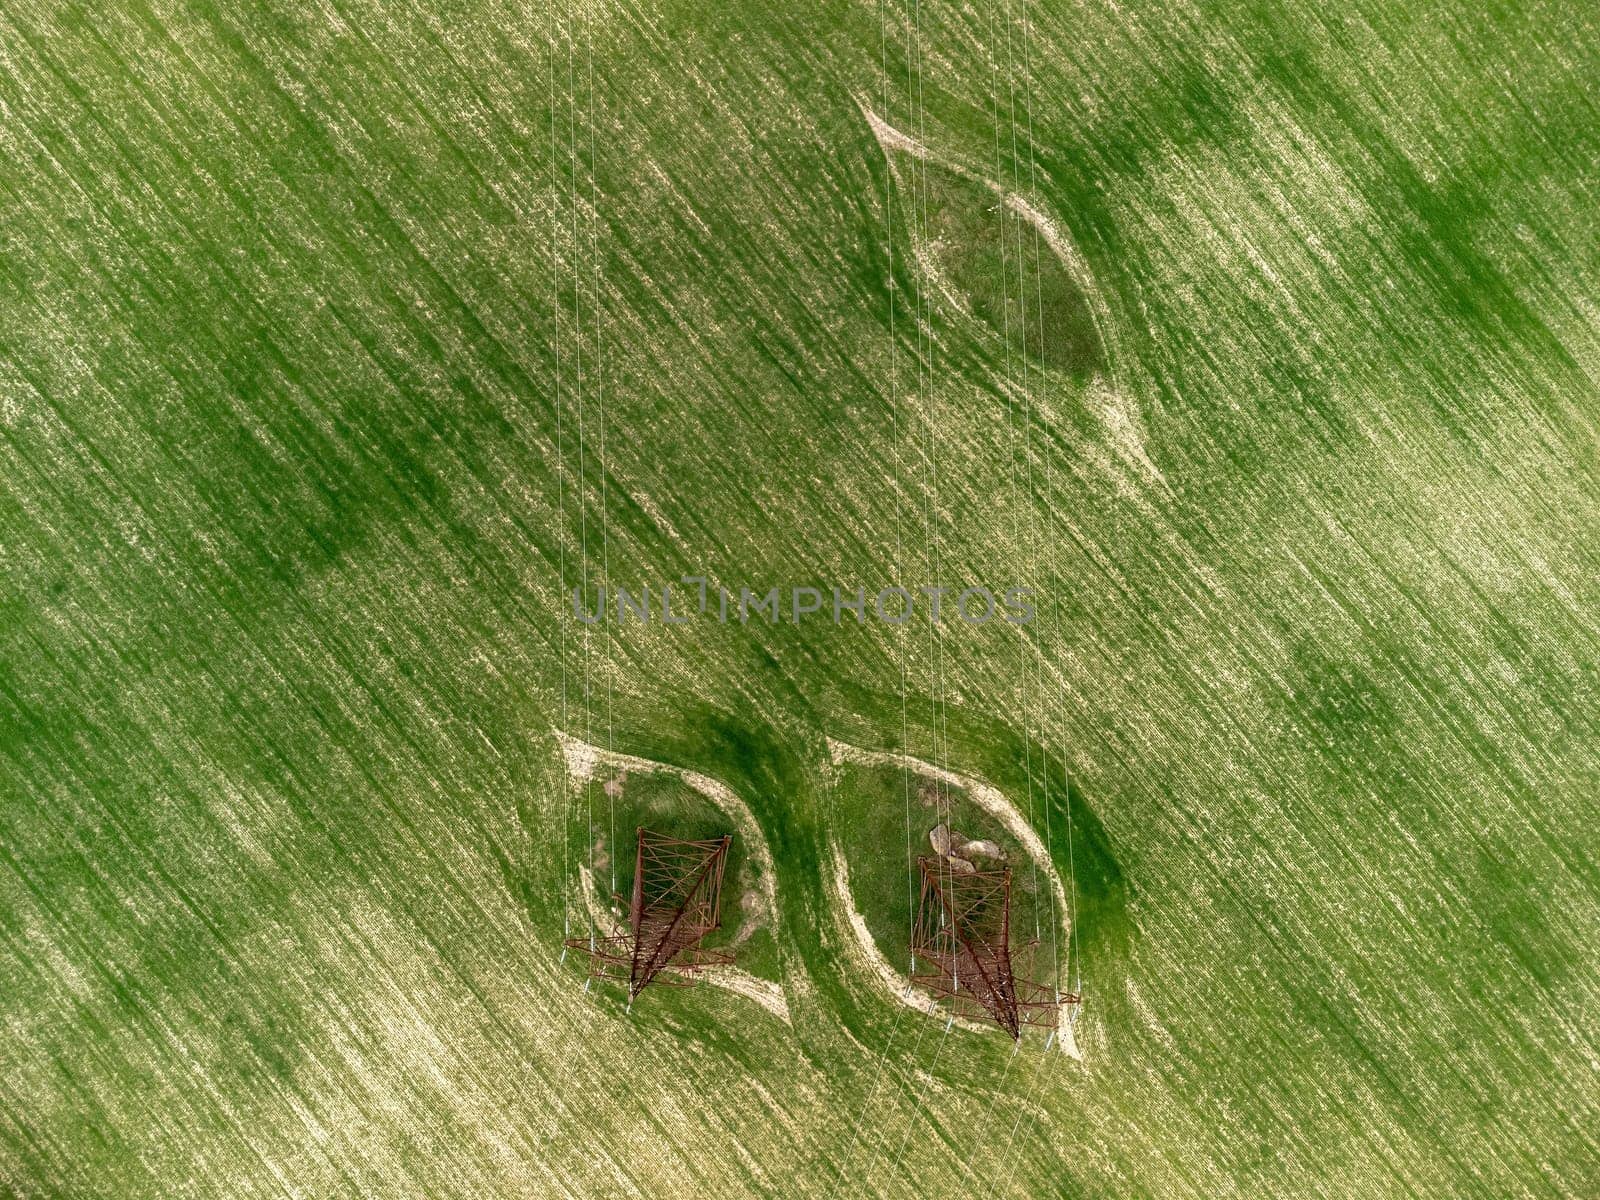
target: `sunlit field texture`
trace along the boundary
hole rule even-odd
[[[1571,1197],[1600,1194],[1600,869],[1600,580],[1597,20],[1583,4],[864,2],[587,4],[10,0],[0,22],[0,1194],[22,1198],[324,1197]],[[932,762],[1004,792],[1072,890],[1046,951],[1062,985],[1083,991],[1074,1056],[914,1012],[874,972],[847,910],[894,895],[862,837],[899,862],[933,822],[840,807],[879,802],[834,769],[828,739]],[[592,922],[579,871],[647,799],[572,776],[560,736],[706,775],[748,808],[740,861],[771,861],[777,913],[750,944],[779,1004],[720,987],[591,990],[561,941]],[[1034,624],[786,620],[581,625],[563,589],[679,580],[747,587],[1032,586]],[[872,930],[907,928],[906,911],[856,914]]]

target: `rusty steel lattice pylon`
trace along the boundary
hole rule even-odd
[[[930,991],[937,999],[951,1001],[952,1015],[978,1017],[995,1021],[1016,1041],[1024,1025],[1057,1029],[1060,1004],[1074,999],[1015,971],[1010,943],[1011,868],[958,872],[945,859],[922,856],[917,861],[922,883],[912,942],[913,968],[911,982]],[[1030,959],[1033,946],[1031,942],[1022,947]]]
[[[626,926],[619,923],[606,938],[568,938],[565,945],[590,956],[590,977],[627,984],[630,1003],[651,982],[691,985],[702,968],[732,963],[730,952],[704,949],[699,943],[720,925],[720,894],[731,836],[701,841],[677,839],[638,827],[634,879]]]

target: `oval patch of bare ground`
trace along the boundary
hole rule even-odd
[[[863,104],[862,109],[888,161],[891,173],[907,200],[900,220],[909,229],[917,268],[948,303],[985,324],[1006,346],[1080,382],[1105,371],[1107,357],[1095,304],[1083,265],[1055,227],[1023,196],[980,171],[939,154],[881,120]]]
[[[606,772],[605,787],[611,787],[619,777],[629,773],[671,776],[706,799],[733,822],[735,832],[744,844],[749,862],[758,865],[759,890],[746,887],[743,893],[746,900],[732,944],[742,944],[761,923],[776,931],[777,904],[775,874],[770,850],[749,806],[729,786],[707,775],[665,763],[598,747],[560,730],[554,731],[571,778],[581,782],[597,779]],[[755,1001],[786,1023],[792,1023],[783,986],[735,967],[721,967],[704,973],[703,981]],[[599,903],[597,882],[587,864],[580,862],[577,874],[585,910],[596,928],[609,928],[612,918]]]
[[[909,755],[889,751],[864,749],[829,737],[830,768],[835,771],[844,766],[889,767],[910,772],[932,782],[959,788],[971,801],[1000,824],[1042,874],[1051,893],[1061,926],[1060,938],[1071,937],[1065,886],[1041,839],[1006,795],[986,781],[962,774]],[[898,1002],[927,1013],[940,1011],[929,996],[906,987],[905,977],[885,956],[856,905],[843,850],[834,838],[828,843],[835,863],[829,882],[866,966]],[[1076,1012],[1070,1005],[1060,1007],[1058,1044],[1064,1053],[1081,1059],[1072,1024]],[[985,1030],[991,1027],[960,1020],[956,1023],[963,1028]]]
[[[1003,384],[1030,392],[1042,412],[1054,412],[1067,396],[1077,396],[1099,423],[1107,445],[1127,466],[1163,491],[1169,490],[1164,475],[1148,453],[1144,415],[1135,393],[1117,371],[1116,326],[1084,259],[1063,225],[1046,212],[1040,202],[948,154],[938,152],[880,118],[862,96],[856,101],[880,148],[904,203],[900,227],[910,229],[909,249],[916,269],[933,293],[978,325],[1020,361],[1031,359],[1045,386],[1028,386],[1026,366],[1019,371],[1024,379]]]

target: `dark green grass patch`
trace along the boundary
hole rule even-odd
[[[1081,381],[1104,367],[1104,354],[1085,292],[1034,227],[984,184],[932,163],[912,163],[908,156],[900,155],[926,235],[926,247],[970,312],[1000,337],[1006,354],[1026,354]]]

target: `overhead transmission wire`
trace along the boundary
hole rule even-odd
[[[609,565],[609,473],[606,451],[605,380],[602,279],[599,237],[601,218],[598,200],[598,168],[595,127],[595,85],[593,39],[594,14],[591,1],[585,20],[588,67],[588,100],[586,108],[589,142],[590,206],[590,244],[593,281],[593,326],[595,342],[596,401],[599,412],[599,453],[602,531],[602,576],[605,588],[610,592]],[[602,624],[605,636],[606,704],[606,748],[609,755],[615,752],[614,735],[615,642],[611,622],[605,619]],[[608,813],[608,844],[612,895],[617,894],[617,865],[620,854],[616,833],[616,788],[607,787]]]
[[[1012,392],[1015,382],[1011,316],[1009,300],[1011,275],[1008,245],[1004,232],[1005,209],[1002,195],[999,205],[1002,297],[1001,313],[1002,319],[1003,371],[1001,393],[1005,401],[1007,430],[1010,440],[1008,483],[1012,524],[1012,542],[1020,554],[1022,542],[1017,482],[1017,434],[1015,418],[1016,405]],[[1003,176],[1001,133],[998,39],[994,12],[992,8],[987,16],[990,47],[995,180],[998,185]],[[1016,1058],[1014,1050],[995,1086],[983,1120],[973,1138],[973,1154],[981,1146],[998,1108],[1005,1084]],[[1019,633],[1019,707],[1024,713],[1026,751],[1029,736],[1028,727],[1029,714],[1027,680],[1028,658],[1024,641]],[[1032,773],[1030,756],[1025,759],[1031,805]],[[967,1177],[975,1181],[970,1157],[962,1163]],[[1023,264],[1017,263],[1019,275]]]
[[[1012,394],[1016,379],[1010,304],[1012,271],[1005,228],[1004,167],[1001,136],[1000,57],[995,15],[991,8],[987,22],[990,43],[995,182],[1000,191],[998,213],[1001,229],[1000,243],[1002,263],[1002,327],[1004,351],[1003,393],[1006,399],[1008,432],[1011,436],[1010,487],[1013,543],[1021,554],[1024,545],[1017,488],[1017,459],[1018,440],[1014,418],[1016,406]],[[1025,766],[1028,781],[1030,824],[1033,816],[1032,703],[1028,682],[1031,657],[1026,636],[1019,630],[1018,642],[1020,706],[1024,714]],[[1021,1044],[1009,1056],[972,1143],[973,1154],[962,1164],[968,1179],[977,1182],[972,1162],[992,1126]],[[1010,7],[1006,5],[1006,31],[1009,128],[1014,153],[1016,140],[1014,64]],[[1019,248],[1015,271],[1019,296],[1024,293],[1026,268]],[[1039,937],[1037,878],[1034,874],[1035,939]],[[1027,539],[1029,557],[1036,563],[1037,537]],[[1024,324],[1021,353],[1026,373],[1027,330]],[[1041,765],[1048,771],[1041,738]],[[1048,786],[1046,773],[1046,802],[1048,819]],[[1039,690],[1036,685],[1031,694],[1036,698]],[[1032,504],[1031,488],[1027,503]]]
[[[1024,79],[1030,195],[1037,196],[1037,160],[1033,119],[1033,100],[1031,26],[1027,0],[1021,0],[1023,20]],[[1032,230],[1032,252],[1035,292],[1034,312],[1037,323],[1038,349],[1042,355],[1045,335],[1042,289],[1042,264],[1037,223],[1029,219]],[[1005,1163],[1004,1170],[993,1190],[997,1194],[1004,1193],[1016,1171],[1017,1161],[1011,1154],[1026,1108],[1019,1106],[1008,1136],[995,1164]],[[1063,793],[1068,821],[1069,876],[1072,882],[1069,915],[1069,960],[1075,931],[1076,877],[1072,843],[1070,777],[1063,777]],[[1059,996],[1060,972],[1057,917],[1053,887],[1051,895],[1053,965],[1055,994]],[[1055,1056],[1046,1054],[1036,1066],[1030,1096],[1037,1094],[1053,1069]],[[1051,808],[1047,789],[1045,796],[1046,847],[1053,847]],[[1061,755],[1064,772],[1066,768],[1065,717],[1064,704],[1057,710],[1061,721]],[[1055,477],[1052,459],[1046,454],[1046,487],[1051,494],[1055,489]],[[1007,0],[1008,59],[1010,55],[1010,4]],[[1013,180],[1017,183],[1018,157],[1013,152]],[[1057,595],[1054,607],[1057,629],[1059,624],[1060,601]],[[1024,337],[1024,363],[1027,370],[1026,327]],[[1019,223],[1018,234],[1019,256],[1021,249],[1021,231]],[[1012,193],[1020,198],[1020,187],[1015,187]],[[1048,765],[1045,778],[1048,790]],[[1036,552],[1037,536],[1032,542]]]
[[[894,174],[886,153],[884,199],[886,271],[888,301],[889,407],[894,430],[895,557],[896,585],[900,585],[904,572],[904,508],[899,482],[903,473],[903,431],[899,408],[898,377],[898,332],[896,318],[897,282],[894,249]],[[899,1003],[889,1039],[879,1057],[872,1086],[854,1120],[850,1145],[840,1166],[830,1197],[836,1194],[848,1172],[860,1139],[864,1118],[882,1086],[887,1059],[894,1046],[909,1003]],[[915,869],[911,816],[912,774],[908,766],[902,766],[905,833],[908,930],[914,930],[916,920]],[[896,634],[901,710],[901,755],[909,752],[908,675],[904,634]],[[892,113],[887,48],[887,0],[878,0],[883,118],[888,121]],[[911,987],[909,976],[915,972],[915,957],[908,954],[907,1001]],[[834,796],[829,784],[830,807]]]
[[[920,1114],[918,1110],[913,1109],[890,1167],[891,1174],[897,1174],[901,1166],[912,1135],[917,1126],[917,1120]],[[947,1044],[950,1027],[948,1023],[936,1046],[927,1070],[929,1076],[933,1075],[943,1050]]]
[[[1020,1104],[1010,1132],[995,1164],[1005,1163],[1004,1172],[992,1187],[992,1195],[999,1196],[1003,1194],[1016,1170],[1017,1162],[1011,1155],[1022,1119],[1026,1112],[1026,1107]],[[1039,1058],[1035,1067],[1033,1084],[1028,1093],[1030,1098],[1038,1093],[1045,1078],[1052,1070],[1052,1065],[1061,1055],[1046,1054]]]
[[[938,460],[938,437],[934,419],[937,341],[932,325],[933,309],[925,286],[917,287],[919,343],[919,406],[922,410],[926,469],[925,474],[924,515],[925,544],[933,591],[938,594],[941,572],[940,540],[934,521],[939,491]],[[948,736],[943,641],[939,634],[939,622],[930,616],[929,624],[932,760],[939,769],[936,790],[940,819],[949,835],[952,811],[948,775]],[[915,44],[915,65],[917,141],[923,153],[912,157],[921,169],[914,169],[914,208],[922,246],[929,245],[927,152],[923,37],[921,21],[921,0],[913,0]],[[953,879],[953,868],[949,868],[947,856],[939,855],[941,873]],[[954,978],[955,990],[959,990],[959,975]]]
[[[1058,706],[1060,755],[1063,773],[1062,798],[1067,825],[1069,876],[1067,943],[1068,972],[1074,979],[1069,991],[1081,996],[1081,950],[1074,954],[1077,942],[1077,891],[1070,777],[1068,773],[1065,686],[1063,682]],[[1037,197],[1036,141],[1034,130],[1030,0],[1020,0],[1023,18],[1024,71],[1030,194]],[[1030,220],[1040,346],[1042,351],[1044,337],[1040,232],[1036,224]],[[1060,988],[1059,934],[1053,889],[1051,899],[1053,956],[1057,992]],[[1046,846],[1053,846],[1051,811],[1046,795]],[[1055,470],[1052,460],[1047,457],[1047,487],[1052,494],[1055,490]],[[1058,586],[1054,598],[1055,629],[1061,635],[1060,611],[1061,606]],[[1077,964],[1077,973],[1073,975],[1073,963]]]
[[[1021,225],[1022,219],[1019,213],[1016,219],[1018,306],[1022,324],[1021,387],[1023,402],[1023,456],[1028,516],[1028,550],[1030,575],[1036,576],[1038,561],[1037,519],[1033,472],[1032,426],[1033,422],[1032,387],[1033,372],[1027,345],[1028,311]],[[1004,8],[1011,168],[1014,195],[1019,187],[1016,111],[1016,78],[1011,3],[1007,0]],[[1028,782],[1028,821],[1030,828],[1037,826],[1033,766],[1033,742],[1031,717],[1025,717],[1025,757]],[[1036,945],[1041,939],[1037,856],[1030,855],[1030,875],[1033,899],[1034,938]],[[996,184],[1001,189],[1000,206],[1001,240],[1005,242],[1007,213],[1003,179],[997,179]],[[1025,713],[1031,713],[1031,704],[1026,693],[1030,671],[1026,666],[1023,671],[1024,703]],[[1019,625],[1019,643],[1025,646],[1030,639],[1037,651],[1037,638],[1029,639]],[[1023,658],[1027,664],[1031,658],[1024,649]],[[1048,792],[1044,801],[1048,812]]]
[[[930,575],[930,586],[937,596],[942,563],[934,519],[939,489],[938,470],[938,440],[934,422],[936,339],[932,324],[932,305],[925,286],[919,283],[915,296],[918,334],[918,402],[922,417],[924,448],[924,540]],[[912,110],[917,129],[916,139],[922,153],[912,156],[913,214],[917,224],[917,238],[925,248],[929,243],[927,153],[923,37],[921,19],[921,0],[913,0],[914,62],[916,97]],[[949,754],[942,735],[944,677],[943,644],[939,634],[939,622],[929,617],[929,655],[931,760],[938,768],[936,792],[940,822],[950,835],[951,805],[946,768]],[[938,855],[941,876],[947,868],[946,856]],[[944,905],[939,906],[943,923]]]
[[[829,1192],[830,1200],[837,1194],[847,1176],[859,1143],[865,1117],[882,1086],[888,1057],[894,1045],[907,1008],[905,1004],[899,1004],[888,1042],[880,1053],[873,1072],[873,1084],[854,1118],[850,1144],[838,1168],[833,1185]],[[830,813],[834,807],[835,797],[831,781],[826,783]],[[906,986],[908,992],[910,987],[909,982]],[[918,1044],[922,1038],[919,1033]]]
[[[894,430],[895,496],[895,586],[903,586],[905,567],[905,519],[901,481],[904,471],[904,433],[900,410],[898,386],[898,333],[896,321],[896,299],[898,288],[894,252],[894,173],[886,151],[885,158],[885,235],[890,363],[890,407]],[[916,871],[911,819],[912,773],[907,763],[902,766],[906,862],[908,931],[913,938],[916,922]],[[910,754],[908,706],[908,655],[905,632],[896,635],[900,685],[901,728],[900,747],[902,758]],[[892,113],[890,79],[888,66],[886,0],[879,0],[880,48],[880,69],[882,76],[882,100],[886,121]],[[908,978],[915,973],[915,958],[908,939]]]
[[[1018,293],[1023,325],[1024,460],[1027,465],[1030,570],[1037,573],[1039,539],[1034,494],[1032,437],[1034,380],[1042,376],[1042,368],[1031,363],[1027,346],[1028,311],[1022,236],[1023,213],[1017,214]],[[1013,196],[1022,199],[1016,122],[1014,28],[1015,24],[1009,0],[1005,7],[1007,65]],[[1037,195],[1037,172],[1032,103],[1031,24],[1023,1],[1024,88],[1027,129],[1025,141],[1029,160],[1029,193]],[[1046,335],[1043,316],[1042,267],[1037,224],[1028,219],[1031,228],[1037,352],[1042,356]],[[1052,999],[1058,1003],[1061,984],[1058,919],[1054,886],[1050,886],[1052,969]],[[1053,854],[1053,827],[1048,758],[1044,748],[1041,729],[1040,759],[1042,767],[1046,851]],[[1069,780],[1063,779],[1069,822],[1069,875],[1072,880],[1072,894],[1076,896],[1075,867],[1071,844]],[[1039,937],[1037,865],[1034,861],[1035,937]],[[1046,453],[1047,489],[1054,492],[1054,466]],[[1035,637],[1034,644],[1041,680],[1043,673],[1043,644]],[[1021,1114],[1020,1109],[1006,1151],[1014,1140]],[[1030,825],[1034,822],[1030,775]],[[1053,608],[1059,625],[1059,595]],[[1061,754],[1065,768],[1064,732]],[[1002,197],[1002,223],[1006,203]],[[1003,180],[995,182],[1004,190]]]
[[[1013,421],[1017,407],[1010,390],[1017,387],[1016,357],[1021,358],[1021,453],[1028,472],[1025,501],[1029,511],[1029,534],[1025,544],[1031,587],[1037,564],[1037,539],[1033,521],[1031,429],[1031,406],[1028,402],[1028,363],[1025,291],[1025,267],[1019,242],[1014,271],[1018,289],[1021,327],[1021,354],[1014,356],[1010,307],[1012,272],[1007,269],[1008,245],[1006,230],[1007,211],[1000,124],[999,39],[994,36],[995,25],[992,10],[990,19],[995,144],[995,186],[999,189],[998,210],[1002,266],[1005,360],[1008,426],[1013,436],[1011,470],[1013,521],[1013,539],[1021,560],[1024,550],[1021,515],[1023,505],[1017,502],[1016,454],[1019,446]],[[1035,730],[1034,709],[1038,693],[1037,673],[1028,650],[1029,638],[1025,627],[1017,627],[1021,709],[1023,713],[1025,769],[1029,825],[1034,825],[1036,812]],[[1006,7],[1006,45],[1009,131],[1013,160],[1016,149],[1015,87],[1010,7]],[[1030,855],[1035,944],[1040,938],[1037,859]]]
[[[573,317],[575,337],[575,387],[578,421],[578,489],[580,507],[581,595],[586,605],[589,587],[589,565],[587,523],[586,417],[584,395],[582,295],[578,261],[582,244],[578,227],[578,182],[577,93],[575,61],[574,11],[570,2],[566,8],[567,24],[568,140],[570,220],[573,269]],[[584,714],[584,742],[593,746],[592,717],[592,668],[589,623],[585,621],[582,639],[582,691]],[[595,865],[593,806],[593,767],[585,775],[585,840],[588,846],[590,886],[594,885]],[[589,948],[592,955],[596,947],[597,935],[592,906],[585,904],[590,916]]]
[[[917,389],[924,430],[924,534],[933,590],[939,587],[940,559],[933,527],[933,511],[938,490],[937,463],[937,439],[933,429],[932,398],[936,341],[931,325],[931,309],[925,288],[914,270],[912,276],[916,281],[914,299],[918,354]],[[912,186],[913,241],[928,245],[928,169],[923,157],[927,150],[924,69],[920,0],[913,0],[911,71],[908,75],[908,102],[916,128],[917,152],[909,155]],[[930,615],[929,664],[931,697],[930,730],[940,820],[948,836],[950,829],[947,729],[942,727],[943,705],[943,648],[938,635],[938,624]],[[911,1095],[904,1131],[891,1167],[896,1171],[921,1114]],[[935,1069],[955,1019],[953,1011],[946,1023],[927,1070]],[[888,1143],[882,1142],[869,1160],[867,1175]],[[943,887],[947,864],[940,854],[939,875]],[[918,1039],[918,1049],[927,1028],[925,1023]],[[944,921],[944,906],[940,905],[940,916]]]
[[[1005,342],[1006,389],[1016,386],[1010,316],[1011,271],[1008,262],[1008,240],[1006,233],[1005,171],[1000,134],[1000,41],[995,33],[995,15],[990,13],[989,30],[994,66],[995,185],[1000,189],[1000,246],[1003,292],[1008,300],[1002,307]],[[1025,402],[1022,447],[1029,470],[1026,499],[1029,506],[1029,535],[1026,540],[1029,570],[1037,574],[1038,556],[1038,531],[1034,516],[1034,487],[1032,483],[1032,413],[1029,353],[1027,346],[1027,268],[1021,244],[1021,214],[1015,214],[1018,225],[1018,255],[1016,259],[1016,279],[1022,324],[1022,368],[1021,391]],[[1016,149],[1016,57],[1013,40],[1014,23],[1010,3],[1005,3],[1006,89],[1011,145],[1011,172],[1014,195],[1018,190],[1018,153]],[[1040,654],[1040,667],[1029,699],[1029,667],[1032,660],[1025,635],[1019,634],[1018,648],[1021,661],[1022,710],[1032,715],[1032,699],[1037,699],[1043,675],[1042,651],[1034,640],[1035,651]],[[981,1126],[973,1141],[974,1152],[985,1143],[997,1111],[1018,1051],[1012,1052],[1001,1075]],[[1055,845],[1050,833],[1050,764],[1041,729],[1038,751],[1042,773],[1046,847]],[[1040,263],[1035,242],[1034,267],[1035,293],[1034,314],[1038,321],[1037,351],[1042,355],[1045,338],[1042,286],[1038,285]],[[1011,495],[1013,499],[1013,538],[1020,550],[1024,544],[1016,495],[1016,434],[1013,425],[1013,458],[1011,462]],[[1023,737],[1027,739],[1026,769],[1029,780],[1029,825],[1034,821],[1034,771],[1032,765],[1032,728],[1026,726]],[[1056,943],[1054,891],[1051,887],[1051,943],[1053,999],[1059,993],[1059,963],[1053,962]],[[1034,937],[1039,939],[1037,860],[1034,865]],[[1024,67],[1029,105],[1033,101],[1030,56]],[[1009,1153],[1021,1116],[1020,1108],[1005,1149]],[[1014,413],[1008,389],[1008,427]],[[1026,146],[1032,158],[1032,122]],[[976,1180],[976,1175],[968,1164],[968,1178]]]
[[[879,1055],[873,1074],[873,1084],[857,1113],[853,1122],[851,1141],[840,1164],[832,1187],[829,1192],[830,1199],[835,1196],[847,1175],[859,1142],[865,1116],[882,1085],[887,1059],[895,1041],[906,1009],[906,1005],[897,1005],[897,1013],[889,1041]]]
[[[984,1145],[988,1133],[999,1107],[999,1100],[1005,1093],[1006,1081],[1019,1055],[1021,1046],[1019,1041],[1007,1059],[1006,1064],[999,1079],[996,1083],[984,1117],[972,1141],[972,1150],[967,1158],[959,1160],[967,1179],[974,1183],[979,1182],[973,1165],[980,1148]]]
[[[937,336],[933,325],[934,309],[926,287],[918,287],[919,325],[926,337],[922,376],[926,385],[920,395],[926,437],[929,485],[924,501],[926,535],[932,575],[931,585],[937,595],[942,571],[940,540],[933,518],[937,510],[939,493],[938,434],[934,420],[937,350]],[[949,770],[948,711],[944,646],[939,624],[930,614],[931,676],[933,680],[933,725],[935,760],[940,772],[938,778],[941,816],[947,835],[953,838]],[[925,51],[920,0],[914,0],[913,12],[916,52],[916,105],[917,139],[923,153],[914,159],[921,164],[917,208],[923,246],[932,245],[929,220],[929,145],[926,134]],[[930,1068],[930,1073],[945,1045],[955,1019],[955,999]],[[953,888],[954,870],[945,855],[939,855],[947,886]],[[952,956],[952,992],[959,992],[960,982],[957,956]],[[945,904],[939,908],[944,920]],[[917,1118],[912,1112],[912,1129]]]
[[[567,654],[567,624],[564,613],[567,591],[565,480],[566,466],[562,401],[562,339],[559,270],[554,258],[558,255],[559,215],[558,148],[555,74],[556,42],[553,34],[550,40],[547,73],[547,99],[550,111],[551,238],[552,265],[550,274],[553,323],[554,381],[553,403],[557,428],[557,455],[558,513],[556,534],[560,586],[556,614],[559,631],[560,683],[560,718],[562,737],[569,736],[569,688]],[[561,775],[562,801],[562,870],[563,940],[571,936],[571,845],[570,841],[571,787],[564,769]]]

